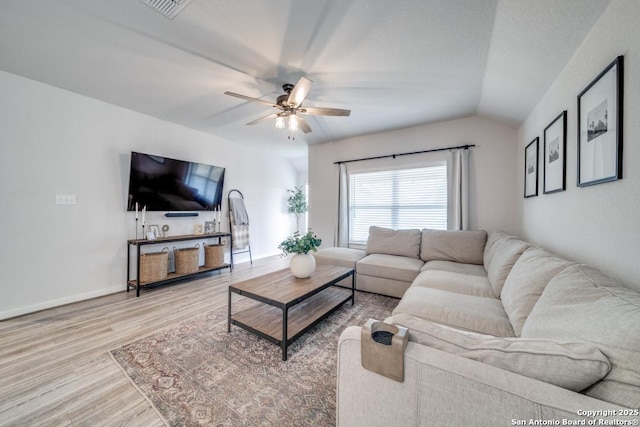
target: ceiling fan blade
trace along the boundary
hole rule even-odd
[[[350,116],[350,110],[339,109],[331,108],[309,107],[305,107],[298,110],[300,114],[314,115],[333,116]]]
[[[304,132],[305,133],[309,133],[312,131],[311,128],[308,123],[303,117],[299,116],[298,117],[298,128]]]
[[[313,82],[305,77],[301,77],[294,87],[290,94],[287,102],[294,107],[299,106],[307,96],[310,90],[311,86]]]
[[[232,92],[226,91],[224,94],[242,99],[249,101],[258,103],[276,108],[279,108],[279,106],[270,102],[255,98],[250,97]]]
[[[254,125],[265,120],[267,120],[271,118],[275,118],[279,113],[274,113],[267,115],[247,123],[247,125]]]

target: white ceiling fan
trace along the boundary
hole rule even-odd
[[[288,83],[283,85],[284,94],[277,97],[275,104],[264,100],[226,91],[225,94],[249,101],[259,103],[277,109],[278,111],[247,123],[247,125],[254,125],[265,120],[276,118],[276,128],[283,128],[287,127],[291,131],[295,131],[300,128],[305,134],[311,132],[311,128],[302,115],[343,116],[350,116],[350,110],[332,108],[312,107],[304,107],[301,105],[307,96],[311,88],[313,81],[302,76],[295,85]]]

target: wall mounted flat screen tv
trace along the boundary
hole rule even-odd
[[[140,210],[145,206],[148,211],[195,211],[220,209],[222,200],[225,168],[192,162],[173,159],[144,153],[132,152],[131,157],[128,202],[128,210],[133,211],[137,202]]]

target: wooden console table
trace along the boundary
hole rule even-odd
[[[189,235],[181,235],[159,238],[153,240],[141,239],[132,239],[127,241],[127,293],[131,289],[136,289],[136,297],[139,297],[141,288],[151,285],[157,285],[164,284],[188,278],[197,275],[227,268],[233,271],[233,251],[229,249],[230,257],[230,263],[211,268],[203,266],[199,267],[198,271],[192,273],[184,274],[169,273],[166,279],[156,281],[140,283],[140,267],[141,247],[149,245],[158,245],[176,242],[195,240],[200,240],[217,239],[220,244],[223,238],[229,238],[229,248],[232,248],[233,241],[231,233],[218,232],[198,235],[193,234]],[[136,278],[131,280],[131,254],[130,252],[132,247],[136,247]]]

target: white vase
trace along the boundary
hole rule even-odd
[[[308,278],[315,271],[316,265],[315,257],[311,254],[295,254],[292,258],[290,262],[290,269],[293,275],[298,278]]]

